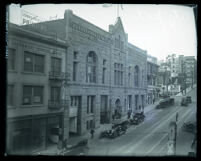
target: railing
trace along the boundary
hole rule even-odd
[[[67,106],[68,101],[66,100],[49,100],[48,103],[48,108],[53,109],[61,109],[59,108],[63,107]]]
[[[49,74],[49,79],[56,79],[61,80],[68,79],[69,78],[69,74],[67,73],[55,71],[50,71]]]

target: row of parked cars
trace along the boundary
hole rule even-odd
[[[129,126],[130,125],[137,125],[144,121],[145,115],[142,113],[135,113],[135,115],[133,115],[133,117],[125,121],[119,122],[120,123],[115,123],[113,124],[111,129],[109,130],[104,131],[100,134],[99,138],[105,138],[103,137],[111,138],[115,138],[122,135],[126,133],[127,129]]]

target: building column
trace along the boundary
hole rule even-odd
[[[70,101],[68,98],[67,103],[67,108],[66,106],[64,111],[63,118],[62,122],[63,120],[63,126],[62,124],[63,128],[62,126],[63,130],[63,140],[70,138],[69,137],[69,118],[70,120],[69,115]]]

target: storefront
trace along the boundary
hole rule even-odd
[[[29,116],[31,117],[13,119],[8,121],[7,132],[7,150],[8,154],[28,155],[38,151],[41,150],[45,149],[46,147],[51,145],[51,143],[57,144],[58,140],[58,134],[54,133],[52,133],[52,129],[56,127],[61,127],[61,116],[53,116],[55,117],[47,116],[39,116],[35,117],[33,116]]]

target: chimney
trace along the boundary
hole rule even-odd
[[[69,18],[72,17],[73,13],[73,11],[68,9],[69,10],[65,10],[64,16],[65,24],[65,32],[66,36],[65,38],[67,41],[69,37],[69,33],[68,35],[69,31],[69,24],[70,26],[69,22]]]

